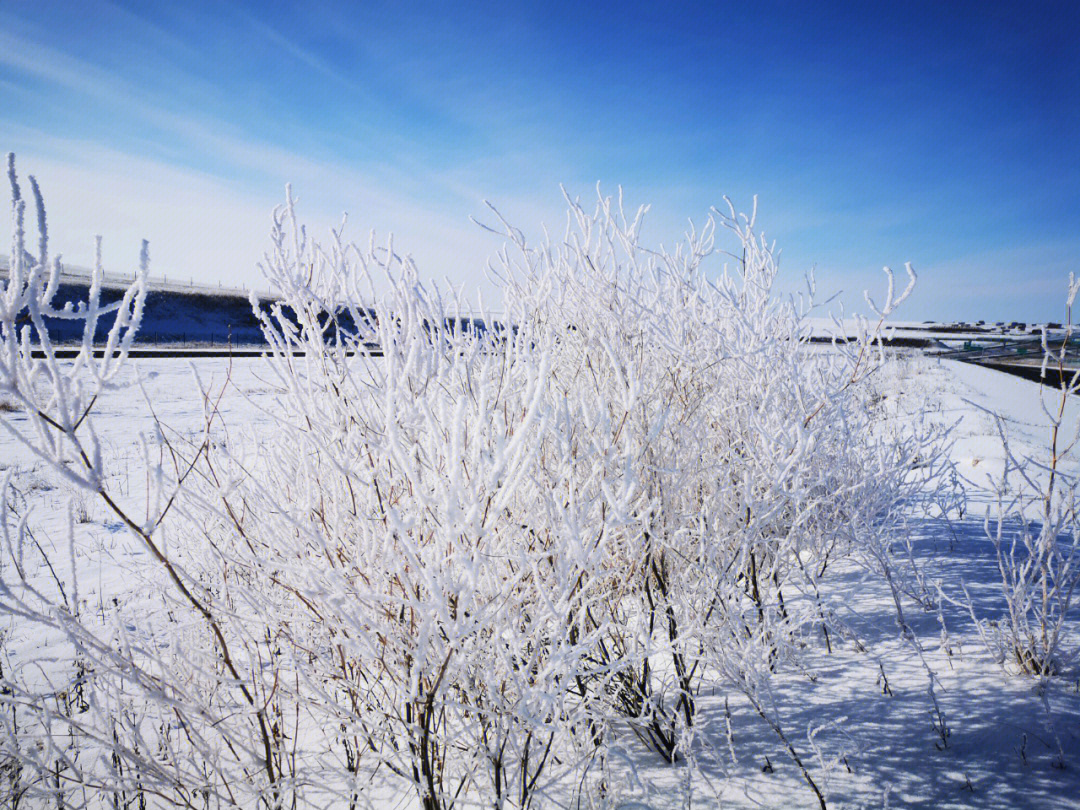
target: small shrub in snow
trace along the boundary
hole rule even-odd
[[[1068,371],[1069,345],[1073,335],[1072,307],[1080,287],[1080,281],[1070,278],[1066,307],[1066,325],[1061,346],[1052,347],[1043,333],[1043,374],[1055,371],[1061,388],[1046,388],[1041,403],[1048,436],[1045,452],[1034,455],[1014,453],[1007,423],[999,417],[995,421],[1005,452],[1005,469],[996,484],[996,513],[987,513],[985,528],[995,552],[1005,613],[993,627],[983,619],[980,625],[1001,659],[1027,674],[1044,677],[1057,673],[1075,662],[1077,647],[1068,622],[1080,580],[1080,481],[1068,470],[1068,462],[1075,459],[1080,435],[1080,422],[1066,418],[1069,401],[1080,391],[1080,375]]]

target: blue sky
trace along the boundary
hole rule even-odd
[[[602,3],[215,3],[55,3],[48,0],[6,0],[0,4],[0,148],[17,152],[22,173],[36,173],[46,193],[55,242],[73,264],[89,260],[93,233],[105,234],[107,266],[120,271],[133,265],[141,236],[150,238],[154,273],[255,284],[272,208],[292,181],[305,221],[326,228],[348,210],[352,237],[392,230],[426,275],[469,289],[483,284],[483,265],[500,243],[469,222],[488,198],[530,234],[563,222],[559,183],[583,197],[623,185],[628,202],[652,204],[647,237],[668,243],[727,194],[743,209],[759,197],[759,223],[781,248],[786,287],[795,289],[804,272],[816,266],[819,286],[857,307],[864,287],[881,290],[880,266],[914,263],[921,283],[901,318],[1060,319],[1066,275],[1080,269],[1080,5],[1073,3]]]

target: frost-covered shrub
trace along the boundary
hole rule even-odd
[[[1005,466],[996,484],[996,509],[986,511],[985,530],[995,552],[1004,611],[1000,620],[992,624],[984,616],[975,616],[984,635],[1001,661],[1023,673],[1044,678],[1074,665],[1078,648],[1068,620],[1080,580],[1080,482],[1072,468],[1080,439],[1080,421],[1068,418],[1067,405],[1080,389],[1080,374],[1069,370],[1070,348],[1074,332],[1072,308],[1080,288],[1080,281],[1069,278],[1064,332],[1052,343],[1043,332],[1043,377],[1049,372],[1061,382],[1058,388],[1044,386],[1041,404],[1047,439],[1044,450],[1036,454],[1016,453],[1010,441],[1011,430],[1003,418],[994,416],[1005,454]]]
[[[287,736],[304,735],[304,728],[332,729],[337,783],[347,768],[365,779],[377,765],[402,778],[425,807],[446,807],[486,796],[500,804],[527,805],[557,775],[580,768],[603,736],[592,720],[591,697],[577,688],[597,633],[585,627],[583,612],[597,597],[592,528],[601,503],[565,503],[564,493],[578,488],[566,469],[541,464],[563,417],[552,410],[550,350],[527,323],[513,332],[459,327],[465,314],[419,283],[414,267],[388,247],[361,251],[336,242],[324,252],[296,227],[290,206],[279,214],[265,271],[284,298],[263,321],[272,350],[267,362],[281,388],[273,442],[250,475],[225,463],[218,475],[240,480],[228,490],[208,486],[191,490],[184,507],[192,522],[218,516],[206,533],[219,559],[206,562],[205,577],[236,570],[218,586],[257,608],[243,613],[252,639],[266,635],[290,676],[274,698],[301,712]],[[389,276],[389,292],[378,297],[372,317],[355,307],[374,274]],[[325,733],[311,743],[326,746]]]
[[[587,611],[588,626],[603,636],[594,655],[598,672],[615,674],[594,691],[613,717],[623,717],[656,750],[671,761],[688,751],[696,722],[695,703],[702,682],[743,693],[764,714],[759,690],[778,668],[802,658],[807,640],[837,621],[820,587],[831,562],[855,561],[891,578],[899,607],[907,576],[892,550],[899,509],[937,472],[941,436],[915,432],[889,436],[872,423],[865,380],[882,361],[864,323],[862,340],[826,348],[813,346],[805,310],[772,291],[777,269],[771,245],[755,232],[753,219],[715,211],[705,227],[672,254],[648,250],[638,240],[644,211],[629,219],[611,200],[601,199],[594,214],[571,201],[570,225],[563,240],[530,249],[515,229],[503,223],[516,253],[501,256],[507,310],[513,323],[534,324],[536,344],[553,347],[556,404],[572,428],[559,464],[580,469],[577,479],[603,499],[607,513],[596,534],[604,539],[593,575],[603,578],[605,598]],[[736,245],[737,265],[714,278],[706,274],[703,262],[713,251],[717,225]],[[891,284],[882,319],[907,295],[894,296]]]
[[[87,337],[73,366],[58,363],[42,328],[44,360],[34,360],[22,317],[48,310],[58,270],[47,273],[44,236],[39,260],[19,265],[5,289],[0,389],[30,414],[37,433],[19,436],[73,483],[97,495],[149,553],[145,577],[169,597],[145,614],[121,605],[93,616],[68,609],[21,574],[4,570],[3,607],[56,633],[84,662],[85,711],[54,713],[30,672],[4,672],[5,754],[39,797],[80,790],[101,800],[150,792],[182,803],[277,807],[294,803],[362,805],[408,791],[421,807],[517,806],[613,796],[606,755],[630,733],[671,762],[692,754],[702,684],[743,694],[775,731],[815,792],[821,794],[761,692],[776,671],[801,661],[837,621],[824,584],[835,566],[858,563],[889,578],[900,611],[905,578],[891,547],[898,511],[933,472],[934,436],[886,436],[870,418],[865,378],[883,361],[865,322],[858,340],[813,347],[804,309],[774,293],[775,255],[749,219],[717,211],[674,252],[646,248],[639,239],[644,209],[631,218],[606,197],[590,212],[571,199],[566,235],[535,247],[503,221],[507,246],[493,269],[503,293],[498,318],[425,284],[391,243],[356,248],[336,233],[321,247],[297,224],[291,199],[275,216],[272,247],[262,267],[281,300],[255,309],[269,344],[265,369],[276,391],[271,436],[226,432],[215,411],[216,392],[204,390],[205,431],[189,442],[160,437],[148,517],[137,521],[109,488],[92,436],[92,405],[122,362],[141,310],[146,268],[120,306],[105,358],[95,364],[90,344],[102,307],[62,314],[87,320]],[[739,258],[731,270],[705,271],[717,238],[733,239]],[[27,525],[4,523],[7,549],[25,546]],[[16,255],[23,256],[22,206],[16,189]],[[907,293],[893,296],[891,277],[882,320]],[[81,741],[77,763],[61,739]]]

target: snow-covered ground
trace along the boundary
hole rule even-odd
[[[808,667],[816,681],[795,672],[776,678],[773,697],[791,740],[813,761],[833,807],[918,807],[1071,808],[1080,806],[1080,672],[1063,675],[1041,696],[1032,680],[1007,674],[990,657],[966,608],[942,602],[940,612],[907,613],[929,665],[939,680],[935,692],[941,713],[939,718],[928,692],[929,676],[911,644],[900,638],[885,584],[850,573],[846,620],[853,633]],[[993,502],[993,483],[1004,470],[1004,452],[993,411],[1005,421],[1014,455],[1045,458],[1049,433],[1042,405],[1057,407],[1060,393],[1002,373],[967,364],[912,355],[889,366],[878,382],[892,418],[901,421],[926,417],[953,425],[952,457],[966,494],[965,519],[948,522],[912,516],[908,528],[919,560],[948,596],[970,594],[977,618],[994,619],[1003,612],[996,562],[982,522]],[[718,695],[701,703],[709,706],[701,755],[717,778],[693,782],[693,803],[739,807],[809,807],[817,805],[791,762],[779,755],[774,734],[747,705]],[[639,791],[652,807],[670,806],[677,779],[639,756],[634,762],[648,775]],[[1066,401],[1066,425],[1078,424],[1080,400]],[[729,749],[726,736],[728,721],[738,744]],[[1080,465],[1072,458],[1065,469],[1075,473]],[[1058,742],[1067,756],[1060,768]]]
[[[1064,672],[1040,695],[1033,680],[1004,672],[981,642],[970,610],[944,599],[936,611],[908,612],[919,645],[900,637],[888,588],[854,571],[836,578],[851,635],[813,653],[807,672],[778,672],[770,693],[784,730],[834,807],[1077,807],[1080,803],[1080,673]],[[953,425],[952,457],[965,490],[966,508],[946,521],[912,513],[907,529],[915,555],[946,595],[959,600],[966,587],[978,619],[992,619],[1003,611],[992,547],[985,537],[982,518],[992,502],[992,483],[1004,467],[1004,454],[993,412],[1005,419],[1016,455],[1044,454],[1048,436],[1039,385],[974,366],[910,355],[889,366],[878,381],[885,414],[897,424],[924,416]],[[818,804],[772,730],[743,698],[706,688],[701,696],[694,768],[666,765],[628,735],[614,754],[626,778],[609,787],[625,806],[809,807]],[[143,438],[154,432],[154,414],[171,436],[196,434],[204,420],[192,372],[214,391],[225,385],[218,412],[231,433],[251,442],[272,441],[272,420],[259,410],[274,408],[274,388],[264,378],[260,360],[207,360],[133,360],[125,385],[97,403],[95,425],[113,473],[107,484],[136,515],[147,499]],[[25,518],[54,566],[50,571],[32,553],[19,563],[39,566],[28,576],[62,583],[86,610],[140,610],[163,604],[153,579],[142,579],[146,554],[102,504],[85,495],[72,496],[64,484],[5,432],[0,435],[0,474],[11,470],[16,518]],[[69,677],[63,648],[13,616],[0,616],[4,657],[14,663],[33,661],[61,688]],[[1069,401],[1066,425],[1080,419],[1080,402]],[[3,420],[17,430],[24,421],[18,412],[3,412]],[[928,670],[936,674],[935,709]],[[69,514],[74,524],[74,543],[68,544]],[[71,569],[78,571],[77,598]]]

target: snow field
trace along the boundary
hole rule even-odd
[[[1073,677],[1049,685],[1045,705],[1033,681],[1008,675],[990,657],[965,611],[954,606],[909,616],[940,682],[938,695],[949,735],[945,747],[935,727],[925,673],[908,643],[898,637],[888,589],[855,568],[834,584],[851,635],[835,638],[831,655],[819,647],[801,671],[779,673],[768,695],[795,744],[804,750],[833,807],[1072,807],[1080,790],[1077,767],[1056,768],[1055,732],[1071,758],[1080,753],[1080,700]],[[611,803],[668,807],[689,800],[695,805],[740,807],[809,806],[811,799],[797,771],[777,748],[775,736],[742,697],[714,684],[702,688],[693,766],[667,765],[630,735],[618,744]],[[68,503],[86,504],[87,522],[76,522],[75,561],[84,611],[135,629],[150,615],[163,616],[174,602],[144,549],[92,499],[74,491],[6,436],[0,457],[14,473],[18,514],[29,516],[58,576],[65,584],[73,581],[66,539]],[[894,405],[892,419],[924,406],[955,423],[952,457],[962,471],[981,471],[1003,461],[995,428],[979,408],[995,408],[1015,421],[1033,453],[1040,448],[1037,386],[992,371],[914,356],[885,368],[876,385]],[[139,360],[99,405],[95,425],[115,472],[114,487],[130,504],[146,504],[146,479],[131,472],[143,469],[142,433],[151,438],[156,428],[135,378],[139,377],[158,418],[178,434],[197,434],[202,418],[193,396],[193,368],[212,389],[225,382],[226,370],[220,361]],[[917,553],[946,591],[957,593],[962,580],[984,616],[1001,612],[999,588],[980,516],[946,523],[912,516],[909,526]],[[74,658],[65,638],[9,616],[3,623],[5,671],[32,660],[44,691],[64,692],[75,680]],[[252,445],[273,441],[273,422],[258,409],[273,405],[274,394],[258,359],[233,360],[228,388],[219,408],[231,435],[245,435]],[[26,554],[29,577],[47,584],[53,577],[38,555]],[[968,484],[969,516],[988,502],[988,496]],[[389,807],[401,800],[391,787],[383,787]]]

